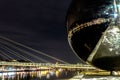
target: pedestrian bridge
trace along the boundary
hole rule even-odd
[[[17,66],[30,67],[45,67],[58,68],[71,68],[84,69],[95,69],[95,67],[89,66],[91,65],[79,64],[61,64],[55,63],[57,64],[49,63],[39,63],[25,62],[11,62],[1,61],[0,64],[0,66]]]

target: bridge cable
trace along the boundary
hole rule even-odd
[[[5,60],[7,57],[8,61],[10,59],[14,59],[12,57],[4,53],[4,51],[0,50],[0,54],[5,57]]]
[[[1,40],[0,39],[1,42],[14,48],[30,56],[35,58],[36,59],[40,60],[44,62],[49,62],[39,57],[29,53],[29,52],[26,51],[14,46],[14,45],[8,42]]]
[[[23,59],[27,61],[33,62],[33,61],[27,58],[22,55],[19,54],[13,50],[2,44],[0,44],[0,45],[4,47],[5,51],[6,50],[13,55],[14,55],[19,58],[21,59],[25,58]],[[5,48],[6,48],[6,49],[5,50]]]
[[[59,61],[63,63],[69,64],[67,63],[69,62],[66,62],[62,60],[61,60],[49,55],[39,51],[27,46],[20,43],[14,41],[5,37],[1,36],[0,37],[1,38],[7,40],[14,43],[15,44],[26,48],[35,52],[43,55],[51,58],[52,59]]]

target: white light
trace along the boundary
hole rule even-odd
[[[107,15],[110,13],[106,12]]]
[[[115,13],[114,16],[114,18],[117,18],[118,14]]]
[[[120,8],[120,5],[117,5],[118,8]]]
[[[113,49],[111,48],[109,48],[109,51],[113,51]]]

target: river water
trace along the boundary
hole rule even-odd
[[[1,72],[0,75],[0,80],[55,80],[66,79],[66,80],[72,77],[76,74],[76,71],[66,70],[43,70],[41,71],[34,71],[20,72]]]
[[[0,72],[0,80],[120,80],[120,76],[115,76],[105,75],[107,76],[103,75],[105,76],[99,75],[84,75],[80,74],[79,75],[80,71],[66,70],[44,70],[40,71],[32,71],[18,72]]]

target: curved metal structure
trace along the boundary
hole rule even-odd
[[[102,69],[111,71],[116,70],[120,70],[120,22],[119,18],[120,12],[120,1],[118,0],[73,0],[68,10],[67,17],[67,24],[68,40],[73,51],[83,60],[88,62],[97,67]]]

